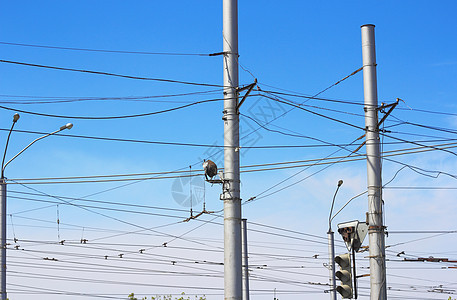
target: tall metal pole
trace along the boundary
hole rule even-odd
[[[334,239],[334,232],[333,232],[330,227],[328,233],[327,231],[328,236],[329,256],[329,267],[328,265],[329,270],[330,292],[330,300],[337,300],[336,291],[336,287],[335,266],[335,260]]]
[[[19,120],[20,116],[17,112],[13,117],[12,125],[9,131],[5,145],[5,149],[3,154],[3,158],[1,163],[0,188],[0,236],[0,248],[1,246],[0,255],[0,300],[7,300],[6,281],[6,254],[7,224],[6,220],[7,206],[7,188],[6,179],[4,175],[5,164],[5,160],[7,152],[9,142],[11,134],[16,123]]]
[[[249,300],[249,274],[248,253],[247,232],[247,219],[242,219],[241,227],[242,229],[242,241],[243,247],[242,251],[243,263],[243,300]]]
[[[1,236],[0,241],[1,245],[0,256],[0,266],[1,268],[0,277],[1,275],[0,282],[1,293],[0,298],[2,300],[7,300],[6,285],[6,236],[7,232],[6,227],[7,226],[6,222],[7,216],[6,218],[7,191],[7,187],[5,179],[2,173],[0,180],[0,197],[1,201],[0,206],[0,232]]]
[[[238,31],[237,0],[223,0],[223,40],[224,62],[224,109],[223,113],[224,127],[224,190],[222,196],[224,203],[224,282],[225,300],[241,300],[242,296],[242,272],[241,215],[240,182],[239,143],[239,115],[237,114],[238,94],[237,90],[238,86]]]
[[[336,291],[336,287],[335,266],[335,258],[334,237],[334,233],[332,230],[331,224],[333,219],[339,212],[338,212],[332,217],[333,210],[336,197],[337,193],[338,193],[339,189],[343,183],[343,180],[339,180],[333,197],[332,202],[331,208],[329,216],[329,228],[327,233],[328,235],[329,257],[329,267],[328,265],[329,270],[330,292],[330,300],[337,300]]]
[[[376,64],[374,25],[369,24],[361,26],[363,65],[364,93],[365,111],[366,141],[367,163],[368,204],[368,212],[367,217],[368,221],[370,272],[370,300],[383,300],[387,299],[386,284],[385,244],[385,234],[383,222],[383,216],[381,192],[382,187],[381,176],[381,165],[380,142],[378,131],[378,113],[377,108],[378,104],[377,89]]]

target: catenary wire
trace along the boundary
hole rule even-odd
[[[6,60],[0,59],[0,63],[19,65],[31,67],[43,68],[48,69],[64,71],[76,72],[90,74],[101,75],[127,79],[140,80],[160,82],[181,84],[190,85],[200,86],[215,87],[224,87],[226,86],[206,83],[201,83],[168,79],[162,78],[140,77],[141,76],[126,75],[114,73],[99,71],[61,67],[37,64],[22,62]]]
[[[168,52],[161,52],[139,51],[116,50],[104,49],[78,48],[79,47],[67,47],[47,45],[32,44],[22,43],[16,43],[10,42],[0,41],[0,44],[4,45],[15,46],[27,47],[48,49],[63,50],[79,51],[88,52],[113,53],[120,54],[131,54],[150,55],[154,55],[177,56],[203,56],[208,57],[215,56],[219,53],[190,53]]]
[[[210,99],[198,101],[183,105],[167,109],[151,112],[135,114],[130,115],[110,116],[70,116],[50,114],[23,110],[4,106],[0,106],[1,109],[3,109],[22,113],[46,117],[58,118],[71,119],[94,120],[107,120],[120,119],[135,118],[156,115],[170,112],[182,109],[201,104],[206,103],[221,101],[225,99]]]

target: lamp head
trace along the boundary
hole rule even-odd
[[[205,160],[203,164],[203,168],[206,176],[210,178],[214,177],[217,173],[217,166],[214,162],[210,160]]]
[[[73,125],[72,123],[68,123],[65,125],[60,127],[60,130],[69,129],[70,129],[74,126]]]
[[[339,180],[338,183],[338,187],[339,187],[343,184],[343,180]]]
[[[15,113],[13,117],[13,123],[15,123],[19,120],[20,116],[18,113]]]

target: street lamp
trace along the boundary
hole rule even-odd
[[[327,234],[328,234],[329,252],[329,260],[330,282],[330,298],[331,300],[335,300],[337,299],[336,294],[336,288],[335,267],[335,261],[334,238],[334,232],[333,232],[331,227],[331,223],[333,219],[336,215],[332,217],[332,214],[335,201],[337,193],[340,187],[343,183],[343,180],[339,180],[337,186],[337,188],[334,194],[331,207],[329,218],[329,228]]]
[[[5,164],[5,159],[7,151],[9,140],[14,127],[16,122],[19,120],[20,116],[16,113],[13,117],[13,123],[9,131],[7,139],[3,156],[1,168],[0,189],[0,201],[1,199],[0,208],[0,247],[1,245],[0,254],[0,300],[7,300],[6,285],[6,216],[7,192],[7,188],[6,179],[4,175],[4,171],[7,165],[10,163],[27,149],[33,144],[39,140],[55,134],[63,130],[72,128],[74,124],[70,123],[62,126],[57,130],[53,132],[44,135],[34,140],[8,161]]]

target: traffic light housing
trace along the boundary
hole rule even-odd
[[[340,293],[343,299],[351,299],[353,296],[352,278],[351,265],[351,258],[349,253],[339,255],[335,257],[335,262],[340,266],[340,270],[336,271],[335,276],[342,282],[336,289],[338,293]]]

